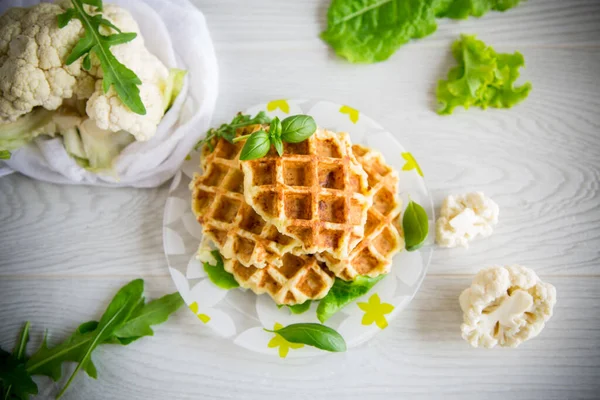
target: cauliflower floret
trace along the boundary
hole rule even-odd
[[[499,207],[495,202],[480,192],[475,192],[462,195],[452,196],[448,196],[444,201],[441,208],[439,217],[436,224],[436,242],[443,247],[454,247],[459,246],[468,247],[468,242],[477,236],[487,237],[491,235],[493,231],[493,227],[498,221]]]
[[[481,347],[492,348],[498,345],[505,347],[516,347],[523,342],[538,335],[544,327],[546,322],[551,318],[556,300],[556,290],[553,285],[542,282],[532,269],[515,265],[504,267],[496,266],[481,270],[474,278],[471,287],[463,291],[459,299],[460,305],[463,311],[462,337],[474,347]]]
[[[111,51],[118,60],[134,72],[143,83],[139,86],[141,99],[146,109],[146,115],[137,115],[123,104],[112,87],[107,93],[103,93],[102,84],[103,74],[97,56],[91,54],[92,68],[86,72],[82,67],[82,57],[68,67],[64,62],[75,45],[85,32],[79,19],[73,19],[62,29],[58,27],[57,16],[71,6],[70,1],[62,0],[54,4],[42,3],[30,8],[12,8],[0,17],[0,124],[14,122],[21,116],[30,113],[36,106],[55,111],[69,98],[87,99],[86,113],[100,129],[115,132],[125,130],[141,141],[153,137],[164,114],[164,92],[169,75],[169,71],[160,60],[146,49],[137,23],[128,11],[113,5],[105,5],[102,15],[125,32],[137,32],[137,36],[133,41],[119,45],[111,46]],[[102,34],[116,33],[110,28],[102,27]],[[86,6],[87,11],[94,15],[92,7]]]
[[[116,58],[134,72],[143,83],[139,86],[141,99],[146,109],[146,115],[139,115],[131,112],[118,98],[116,93],[112,87],[107,93],[103,93],[101,81],[96,82],[96,90],[87,103],[86,112],[95,121],[99,128],[112,131],[124,130],[134,135],[138,141],[147,140],[153,136],[164,113],[163,91],[170,73],[160,60],[146,49],[138,25],[129,12],[114,5],[105,5],[102,15],[124,31],[139,33],[133,41],[117,46],[111,47],[112,52]],[[102,78],[102,71],[98,67],[98,75]]]
[[[64,65],[63,61],[84,32],[80,21],[74,21],[63,29],[59,28],[56,21],[58,15],[65,10],[56,4],[42,3],[30,8],[10,8],[0,19],[0,123],[14,122],[21,116],[30,112],[35,107],[40,106],[50,110],[56,110],[62,103],[63,99],[72,97],[79,77],[88,73],[81,70],[81,59],[70,66]]]

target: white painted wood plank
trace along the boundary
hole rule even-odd
[[[165,188],[145,190],[128,188],[120,189],[110,189],[98,187],[64,186],[35,181],[17,174],[0,179],[0,275],[34,274],[68,276],[84,273],[88,275],[166,275],[166,263],[162,247],[162,218],[167,192]]]
[[[183,309],[167,323],[155,329],[156,334],[127,347],[103,346],[93,354],[100,378],[96,381],[80,375],[64,399],[126,398],[153,399],[177,398],[236,399],[318,398],[349,399],[396,398],[401,395],[412,398],[477,399],[505,399],[595,399],[600,390],[600,314],[596,306],[600,301],[600,279],[559,277],[550,280],[558,289],[558,300],[554,316],[540,336],[517,349],[473,350],[459,336],[461,314],[457,300],[459,292],[470,283],[470,277],[427,277],[421,291],[405,311],[383,332],[366,346],[345,354],[307,361],[279,363],[275,359],[250,353],[224,340],[211,337],[189,311]],[[51,343],[63,339],[81,322],[99,317],[116,289],[127,282],[125,278],[67,279],[2,279],[0,283],[0,346],[10,349],[24,320],[32,321],[32,349],[38,344],[44,328],[50,330]],[[173,290],[169,279],[149,277],[146,281],[148,297],[155,298]],[[40,386],[46,395],[56,393],[47,379],[40,379]]]
[[[504,13],[492,12],[482,17],[458,21],[442,19],[438,21],[439,28],[436,33],[416,42],[420,46],[444,46],[461,33],[475,33],[491,37],[498,43],[515,43],[539,46],[596,46],[600,44],[600,3],[595,0],[530,0]],[[192,0],[204,12],[218,49],[234,50],[256,48],[279,50],[293,48],[317,48],[327,53],[327,45],[319,39],[319,35],[326,27],[326,16],[329,0],[282,1],[278,0],[246,1],[229,0]]]
[[[449,67],[448,54],[430,48],[409,50],[387,63],[362,68],[332,61],[319,52],[291,50],[279,53],[280,60],[268,63],[270,51],[240,51],[221,54],[222,89],[214,124],[228,120],[236,112],[258,102],[283,97],[325,98],[348,104],[365,112],[391,130],[419,161],[438,205],[447,194],[480,189],[500,203],[500,223],[491,239],[475,242],[470,250],[440,250],[435,253],[430,273],[473,273],[485,265],[519,263],[533,267],[541,274],[600,274],[600,251],[596,244],[600,239],[600,208],[598,202],[600,175],[600,68],[600,50],[578,49],[529,49],[525,54],[528,64],[526,76],[535,86],[529,99],[510,110],[457,110],[456,115],[441,117],[432,112],[435,82]],[[0,179],[0,222],[3,234],[0,238],[0,275],[116,275],[137,276],[141,274],[166,275],[160,226],[167,189],[141,190],[130,189],[116,190],[49,185],[14,176]]]

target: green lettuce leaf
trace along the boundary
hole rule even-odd
[[[330,44],[338,55],[354,63],[371,63],[386,60],[399,48],[410,40],[424,37],[434,32],[437,28],[436,18],[446,17],[460,19],[470,16],[478,17],[491,10],[504,11],[519,4],[519,0],[332,0],[327,16],[328,26],[321,36],[323,40]]]
[[[217,264],[213,266],[206,262],[204,264],[204,269],[212,283],[221,288],[227,290],[234,288],[239,287],[239,283],[235,279],[233,275],[224,269],[224,263],[221,255],[218,250],[213,250],[211,253],[216,260],[217,260]]]
[[[525,99],[531,90],[531,83],[527,82],[523,86],[515,87],[515,82],[519,76],[519,68],[524,66],[524,58],[520,53],[508,54],[498,54],[491,48],[474,36],[464,35],[453,44],[452,51],[458,65],[449,71],[447,80],[439,80],[437,88],[437,98],[440,105],[438,113],[442,115],[451,114],[456,107],[461,106],[468,109],[471,105],[485,109],[489,107],[500,108],[509,108]]]
[[[317,310],[317,316],[319,321],[323,323],[344,307],[361,296],[365,294],[378,282],[387,275],[380,275],[374,278],[363,276],[359,276],[353,281],[346,281],[336,278],[332,287],[325,297],[320,300]]]

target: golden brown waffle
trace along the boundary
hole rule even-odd
[[[278,267],[268,264],[265,268],[259,269],[242,265],[239,261],[228,259],[224,260],[224,267],[226,271],[232,274],[241,287],[249,289],[259,295],[265,293],[269,294],[277,304],[293,305],[303,303],[308,300],[315,300],[323,298],[328,292],[334,283],[334,276],[327,268],[324,263],[320,262],[312,255],[296,256],[288,253],[282,257],[282,266]]]
[[[344,258],[362,238],[368,209],[371,205],[366,174],[353,155],[349,138],[345,132],[339,134],[319,128],[308,140],[297,144],[284,143],[284,153],[281,157],[272,151],[266,156],[257,160],[241,161],[244,174],[244,193],[246,201],[267,221],[276,226],[279,231],[295,238],[302,243],[303,251],[310,254],[327,250],[337,258]]]
[[[204,173],[200,175],[196,174],[190,185],[192,192],[192,209],[197,219],[203,226],[203,234],[212,240],[225,258],[234,258],[244,265],[264,268],[268,262],[274,265],[281,265],[281,256],[301,245],[296,240],[279,232],[276,227],[268,223],[245,202],[243,194],[243,175],[240,167],[239,156],[244,143],[231,144],[222,138],[214,142],[214,152],[205,153],[203,159]],[[259,129],[258,124],[254,129]]]
[[[400,219],[402,205],[398,195],[398,174],[384,160],[382,155],[378,152],[355,144],[352,148],[357,159],[361,164],[368,175],[369,189],[373,197],[373,205],[369,208],[366,222],[364,237],[351,252],[347,258],[339,258],[327,252],[316,255],[318,259],[325,262],[331,271],[337,276],[346,280],[352,280],[361,275],[372,277],[388,273],[391,267],[391,261],[393,256],[404,247]]]

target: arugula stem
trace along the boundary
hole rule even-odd
[[[77,366],[72,374],[66,384],[56,397],[57,400],[60,399],[70,385],[72,381],[83,366],[87,362],[91,355],[91,353],[96,347],[100,339],[105,331],[111,327],[111,323],[122,313],[125,308],[121,308],[112,318],[108,320],[95,336],[87,351],[77,365]]]
[[[237,137],[233,139],[233,143],[236,143],[243,140],[247,139],[252,135],[250,134],[246,135],[245,135]]]

